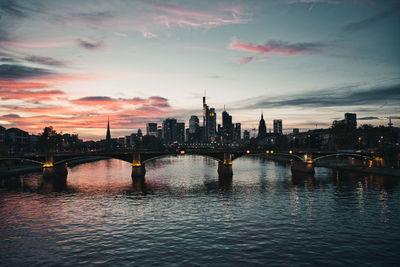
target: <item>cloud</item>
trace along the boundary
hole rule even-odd
[[[92,51],[101,49],[102,48],[105,46],[104,41],[100,40],[85,40],[78,38],[77,40],[76,38],[77,45],[88,50],[92,50]]]
[[[20,79],[38,77],[52,75],[55,73],[52,71],[47,69],[30,67],[26,66],[9,64],[4,64],[0,65],[0,79]]]
[[[376,15],[357,22],[354,22],[347,25],[343,28],[344,31],[350,33],[362,30],[373,26],[377,24],[387,18],[400,12],[400,8],[399,7],[395,7],[387,10]]]
[[[157,35],[152,33],[152,32],[145,31],[142,33],[145,38],[153,38],[157,37]]]
[[[20,118],[20,115],[16,114],[7,114],[2,116],[4,118]]]
[[[367,117],[364,117],[358,118],[356,119],[362,121],[365,120],[381,120],[379,117],[371,116]]]
[[[239,64],[245,64],[250,62],[255,58],[253,57],[241,57],[239,60]]]
[[[310,108],[327,107],[358,106],[364,106],[366,105],[375,106],[384,104],[389,105],[400,106],[400,84],[395,85],[381,86],[365,89],[358,86],[352,86],[333,88],[329,88],[306,93],[296,95],[284,96],[273,98],[269,97],[261,100],[256,101],[256,103],[247,105],[246,108],[268,108],[291,107],[306,107]]]
[[[12,58],[8,57],[2,57],[1,59],[0,57],[0,62],[14,62],[16,61]]]
[[[319,51],[328,45],[322,43],[314,42],[292,43],[276,40],[271,40],[266,43],[262,45],[257,45],[239,40],[233,37],[229,45],[229,49],[236,50],[261,54],[282,54],[286,55],[301,54],[308,54],[321,52]]]
[[[66,65],[66,63],[62,61],[55,59],[51,57],[37,56],[28,56],[24,57],[24,60],[35,63],[39,63],[44,65],[57,66],[62,66]]]
[[[104,108],[110,110],[122,110],[127,108],[127,106],[141,106],[142,108],[146,107],[159,108],[166,108],[170,107],[167,99],[159,96],[152,96],[146,99],[146,98],[135,97],[133,98],[113,98],[106,96],[90,96],[72,100],[69,101],[75,105],[92,106],[100,106]]]

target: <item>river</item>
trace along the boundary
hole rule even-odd
[[[341,172],[325,168],[317,168],[314,176],[291,173],[290,166],[254,157],[244,157],[233,161],[233,179],[218,179],[216,161],[199,156],[168,156],[146,163],[145,181],[131,178],[132,164],[112,159],[82,164],[68,169],[67,181],[43,180],[40,172],[6,179],[2,178],[0,182],[0,266],[70,266],[79,265],[130,266],[173,265],[182,266],[310,266],[343,265],[399,266],[400,257],[400,178]]]

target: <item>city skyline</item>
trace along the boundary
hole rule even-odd
[[[188,126],[191,114],[202,119],[202,106],[200,100],[206,90],[207,101],[217,114],[217,124],[222,124],[223,105],[235,121],[241,123],[242,130],[256,128],[263,112],[268,131],[272,128],[273,120],[282,119],[284,132],[296,128],[303,130],[329,127],[333,120],[341,119],[344,113],[356,113],[360,124],[387,125],[388,117],[392,117],[393,126],[399,127],[400,101],[400,58],[399,49],[400,3],[396,1],[329,1],[323,0],[253,1],[151,1],[118,1],[110,2],[48,1],[44,0],[33,3],[28,1],[0,1],[0,125],[7,128],[16,127],[31,133],[40,133],[45,126],[52,126],[59,131],[77,133],[84,139],[104,139],[107,120],[109,116],[113,136],[124,136],[140,128],[144,131],[147,123],[155,122],[159,124],[166,118],[175,118]]]

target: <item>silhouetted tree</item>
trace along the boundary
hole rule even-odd
[[[44,128],[42,133],[38,135],[40,135],[38,142],[38,150],[44,152],[56,152],[61,151],[62,147],[63,138],[61,133],[57,133],[53,128],[52,126],[49,126]]]
[[[331,128],[330,145],[331,149],[354,149],[356,146],[357,142],[356,129],[355,125],[351,123],[347,123],[344,121],[340,121],[334,123]]]

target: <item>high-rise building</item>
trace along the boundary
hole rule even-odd
[[[176,129],[177,134],[176,136],[176,140],[173,141],[176,141],[181,144],[183,144],[185,140],[185,123],[181,122],[183,123],[176,123],[177,131]]]
[[[234,130],[232,122],[232,117],[224,108],[224,110],[222,113],[222,126],[221,130],[222,142],[225,143],[231,142],[233,139]]]
[[[344,118],[345,123],[349,124],[353,124],[356,128],[357,126],[357,122],[356,113],[345,113],[345,120]]]
[[[247,130],[244,131],[244,136],[243,137],[245,138],[242,138],[246,141],[250,140],[250,132]]]
[[[260,123],[259,121],[258,134],[258,138],[262,138],[266,137],[267,134],[265,122],[263,116],[263,112],[261,115]]]
[[[146,128],[146,133],[147,135],[156,137],[158,136],[157,129],[157,123],[147,123]]]
[[[188,142],[191,143],[199,143],[200,141],[200,131],[199,120],[197,116],[192,115],[189,120],[189,126],[186,137]]]
[[[176,119],[172,118],[167,118],[167,119],[163,121],[162,126],[163,129],[162,134],[162,138],[164,143],[166,144],[170,144],[177,140],[177,123]]]
[[[277,120],[273,120],[273,130],[275,135],[282,135],[282,120],[278,119]]]
[[[241,139],[241,123],[235,123],[234,133],[234,137],[233,135],[235,141],[240,141]]]
[[[214,142],[216,139],[216,116],[215,109],[213,108],[209,108],[209,107],[206,103],[206,99],[207,98],[203,97],[203,124],[204,132],[203,141],[207,143],[210,142]]]
[[[299,128],[293,128],[293,133],[294,135],[299,134]]]

